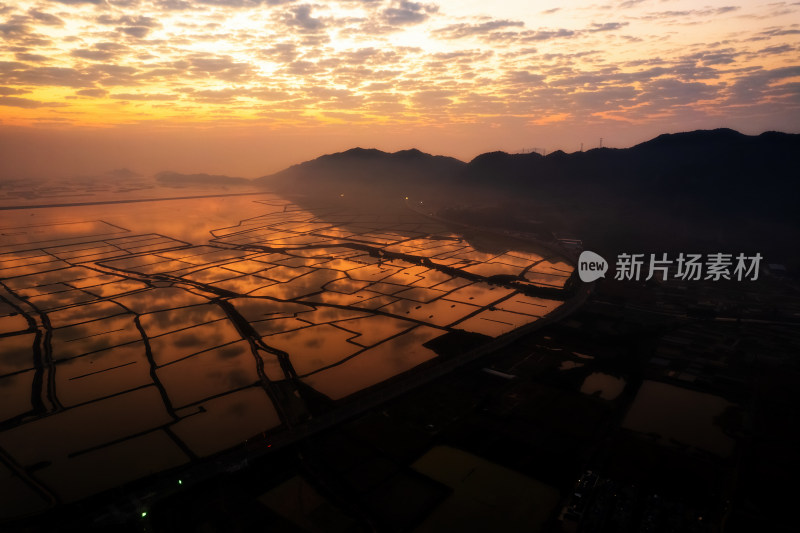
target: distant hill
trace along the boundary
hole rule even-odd
[[[280,191],[303,192],[313,191],[318,194],[335,194],[365,190],[371,192],[378,190],[393,194],[413,194],[420,186],[428,188],[433,184],[452,179],[468,165],[464,162],[450,157],[430,155],[414,149],[389,153],[374,149],[354,148],[344,152],[321,156],[316,159],[293,166],[275,174],[263,177],[256,180]]]
[[[422,197],[440,208],[459,205],[461,220],[470,218],[470,206],[495,205],[508,216],[544,221],[550,228],[572,232],[600,250],[633,246],[642,251],[739,248],[743,251],[765,250],[800,258],[800,253],[792,252],[800,224],[800,170],[800,135],[770,132],[751,137],[726,128],[663,135],[626,149],[601,148],[567,154],[559,150],[548,155],[495,152],[479,155],[468,163],[415,150],[392,153],[360,148],[325,156],[255,180],[279,191],[323,198],[346,193],[368,202],[399,195]]]
[[[169,171],[164,171],[155,175],[156,180],[164,185],[177,186],[200,185],[245,185],[252,184],[252,181],[245,178],[201,173],[195,174],[185,174]]]
[[[85,182],[97,181],[122,183],[130,180],[139,181],[139,179],[144,177],[140,174],[127,168],[118,168],[95,174],[82,174],[70,176],[70,177],[66,179]]]
[[[436,190],[487,189],[494,193],[517,195],[522,192],[550,198],[600,198],[624,205],[632,201],[718,210],[741,209],[743,214],[756,213],[795,220],[800,211],[793,207],[800,191],[800,135],[770,132],[750,137],[727,128],[662,135],[627,149],[600,148],[569,154],[559,151],[543,156],[537,153],[515,154],[496,152],[481,154],[468,163],[449,157],[435,156],[415,150],[387,153],[379,150],[358,148],[321,157],[256,180],[281,191],[330,193],[340,190],[359,191],[369,194],[380,192],[403,194],[407,190],[425,190],[429,194]]]
[[[127,168],[117,168],[119,169],[114,169],[106,173],[107,176],[123,180],[142,177],[140,174]]]
[[[558,151],[544,157],[536,153],[515,155],[498,152],[480,155],[473,160],[459,177],[459,184],[483,187],[490,183],[492,188],[519,191],[526,191],[558,197],[614,200],[621,205],[637,202],[676,208],[689,207],[713,211],[729,211],[734,208],[743,215],[756,214],[796,220],[800,211],[794,208],[800,189],[800,135],[769,132],[756,136],[747,136],[728,129],[663,135],[627,149],[604,148],[568,154]]]

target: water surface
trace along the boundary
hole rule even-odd
[[[333,207],[307,209],[262,191],[254,195],[5,211],[0,232],[0,455],[0,519],[41,511],[61,502],[75,501],[141,478],[190,465],[258,436],[263,439],[301,425],[396,377],[436,362],[443,335],[473,333],[476,346],[539,320],[564,304],[562,300],[539,297],[529,287],[562,287],[572,270],[567,260],[547,251],[484,252],[437,222],[402,208],[394,212],[371,213]]]

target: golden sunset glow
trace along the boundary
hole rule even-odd
[[[464,158],[492,149],[516,150],[541,145],[573,151],[604,136],[607,144],[625,146],[661,132],[727,126],[753,134],[768,129],[795,131],[800,123],[800,4],[789,2],[749,2],[665,0],[633,0],[596,3],[581,1],[448,1],[346,0],[312,3],[288,0],[57,0],[0,3],[0,127],[3,140],[45,131],[63,136],[77,128],[90,137],[111,129],[110,137],[136,144],[136,139],[120,132],[132,130],[145,137],[150,131],[212,129],[220,143],[256,136],[262,144],[285,146],[277,153],[265,148],[260,159],[238,157],[233,161],[203,159],[205,168],[254,175],[298,162],[294,155],[312,157],[328,150],[364,144],[390,150],[410,146]],[[286,140],[288,135],[315,139],[300,147]],[[183,159],[175,164],[194,171]]]

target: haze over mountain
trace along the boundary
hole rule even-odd
[[[281,191],[322,194],[337,194],[344,190],[349,193],[372,194],[381,192],[406,195],[421,189],[430,194],[431,188],[450,184],[467,167],[466,163],[451,157],[430,155],[414,149],[389,153],[374,149],[354,148],[343,152],[327,155],[295,165],[277,173],[255,180]]]
[[[452,158],[431,155],[415,150],[388,153],[372,149],[357,148],[308,161],[255,181],[279,191],[328,199],[343,194],[367,200],[412,196],[429,200],[439,207],[457,204],[514,204],[508,207],[551,222],[557,229],[573,231],[590,238],[599,238],[610,231],[616,234],[620,245],[675,241],[673,247],[692,245],[711,247],[731,243],[749,247],[773,240],[779,248],[800,226],[800,210],[795,209],[800,193],[800,135],[770,132],[751,137],[726,128],[662,135],[627,149],[600,148],[569,154],[559,151],[544,156],[537,153],[515,154],[496,152],[483,154],[466,163]]]
[[[757,213],[780,217],[797,215],[797,211],[791,208],[800,189],[797,169],[800,162],[800,135],[771,132],[749,137],[728,128],[661,135],[651,140],[626,149],[601,148],[569,154],[559,151],[543,156],[537,153],[517,154],[493,152],[480,155],[468,163],[452,158],[427,154],[415,149],[389,153],[374,149],[355,148],[344,152],[323,156],[256,180],[282,190],[305,193],[334,191],[357,187],[362,193],[391,192],[398,194],[423,186],[429,190],[452,186],[486,188],[496,192],[548,194],[559,197],[611,195],[625,198],[706,206],[710,209],[743,208],[742,214]]]
[[[252,180],[218,175],[163,172],[155,176],[162,184],[174,186],[200,186],[261,185],[276,192],[293,196],[296,202],[310,206],[333,201],[353,208],[368,205],[394,209],[402,206],[401,200],[409,196],[413,202],[424,201],[426,211],[471,224],[526,231],[552,238],[553,233],[573,233],[593,249],[614,253],[626,248],[644,252],[691,251],[768,252],[773,260],[800,264],[800,255],[792,245],[800,228],[800,211],[795,207],[800,194],[800,134],[767,132],[752,137],[726,128],[663,135],[626,149],[600,148],[568,154],[558,150],[549,154],[493,152],[482,154],[467,163],[454,158],[428,154],[415,149],[389,153],[374,149],[355,148],[297,164],[277,173]]]
[[[240,177],[232,177],[224,175],[209,174],[205,173],[186,174],[170,171],[163,171],[155,174],[155,179],[162,184],[169,186],[215,185],[246,185],[251,183],[251,181]]]

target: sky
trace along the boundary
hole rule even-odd
[[[98,173],[123,166],[144,174],[165,170],[218,173],[248,177],[261,176],[317,156],[358,146],[393,151],[412,148],[466,160],[486,151],[575,151],[603,145],[624,148],[666,132],[729,127],[751,135],[770,130],[800,133],[800,2],[645,0],[498,0],[412,1],[396,0],[69,0],[0,2],[0,177],[51,177]]]

